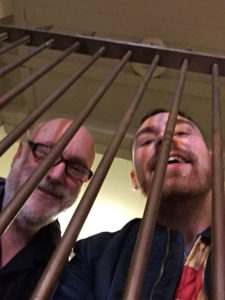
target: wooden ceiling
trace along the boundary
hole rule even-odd
[[[225,55],[225,1],[190,1],[173,0],[167,1],[122,0],[118,1],[88,0],[79,1],[75,0],[50,0],[46,1],[36,0],[28,1],[24,0],[8,1],[4,8],[4,0],[2,5],[3,17],[10,12],[14,17],[14,25],[23,26],[70,33],[75,33],[136,42],[148,38],[153,41],[162,41],[166,46],[197,51]],[[86,124],[92,132],[95,138],[98,152],[103,152],[106,146],[110,141],[115,130],[126,109],[133,98],[142,79],[134,70],[135,66],[129,63],[91,115]],[[73,54],[61,64],[18,97],[0,112],[0,119],[8,132],[62,83],[67,78],[72,75],[87,57]],[[60,116],[75,117],[96,91],[118,61],[112,60],[100,59],[51,109],[43,118]],[[153,79],[134,118],[118,155],[126,158],[130,157],[130,142],[141,118],[146,112],[154,108],[169,108],[173,97],[179,73],[175,70],[167,69]],[[211,80],[210,76],[192,73],[188,73],[183,96],[182,109],[194,119],[201,128],[209,141],[211,133],[210,125],[211,115]],[[0,90],[2,94],[17,83],[23,80],[55,56],[58,55],[57,51],[47,50],[37,57],[26,62],[22,66],[0,80]],[[0,57],[0,67],[28,52],[28,47],[19,47],[18,49]],[[221,77],[221,88],[222,104],[224,108],[225,84],[225,79]]]

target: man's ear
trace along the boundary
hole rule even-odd
[[[20,142],[16,153],[13,159],[11,166],[14,164],[17,159],[21,156],[23,147],[23,142]]]
[[[137,190],[139,187],[136,179],[136,175],[134,170],[132,170],[130,174],[132,186],[134,190]]]

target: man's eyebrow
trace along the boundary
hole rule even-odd
[[[154,126],[149,126],[147,127],[146,127],[142,129],[136,134],[135,139],[136,139],[141,135],[148,133],[155,134],[156,132],[156,128],[152,127]]]
[[[194,123],[187,119],[177,119],[176,124],[176,125],[179,124],[185,124],[189,125],[194,129],[196,130],[197,127],[194,125]]]
[[[157,130],[155,127],[151,126],[148,126],[142,129],[136,134],[135,138],[136,140],[139,136],[147,133],[154,134],[158,131]],[[189,125],[194,129],[196,130],[196,127],[190,120],[186,119],[177,119],[176,124],[176,125],[179,124],[184,124]]]

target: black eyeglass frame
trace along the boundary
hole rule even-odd
[[[68,168],[70,160],[66,160],[61,154],[56,160],[53,165],[54,166],[55,166],[60,163],[63,162],[65,163],[65,170],[67,175],[74,179],[79,180],[83,182],[86,182],[90,180],[93,175],[93,172],[88,168],[82,164],[78,163],[73,163],[73,164],[82,168],[87,172],[86,176],[82,176],[82,173],[80,173],[81,176],[72,174],[68,171]],[[49,146],[45,144],[39,143],[35,143],[34,141],[30,140],[28,140],[27,143],[28,144],[32,151],[33,156],[40,162],[44,160],[52,149],[52,146]],[[39,146],[43,147],[46,149],[50,150],[44,157],[40,158],[37,154],[36,150]]]

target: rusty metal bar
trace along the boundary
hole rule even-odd
[[[56,250],[52,256],[39,282],[31,299],[33,300],[48,299],[53,288],[58,278],[74,244],[85,221],[99,191],[109,169],[116,154],[133,116],[142,98],[159,60],[159,56],[157,54],[145,75],[144,79],[138,90],[138,91],[125,114],[114,136],[112,141],[108,147],[99,165],[93,178],[81,200]]]
[[[8,34],[5,32],[4,32],[0,34],[0,42],[2,42],[8,39]]]
[[[212,153],[212,176],[213,180],[212,189],[212,260],[211,267],[212,265],[211,282],[211,297],[216,300],[225,300],[225,246],[224,242],[225,232],[225,208],[224,185],[223,155],[222,129],[221,112],[221,107],[219,83],[219,69],[217,64],[214,64],[212,70],[212,77],[213,81],[212,90],[213,95],[212,110],[212,127],[213,129],[212,134],[213,138]]]
[[[89,102],[85,108],[66,131],[64,135],[60,138],[42,164],[36,169],[32,175],[20,189],[14,197],[8,204],[0,214],[0,236],[5,231],[14,217],[18,212],[27,199],[40,181],[44,176],[56,159],[60,154],[69,142],[73,136],[94,108],[104,94],[111,85],[113,81],[117,76],[120,72],[122,68],[127,62],[132,53],[129,51],[123,58],[103,84],[99,89],[95,95],[91,98]],[[99,55],[103,54],[105,50],[105,47],[103,47],[98,50]]]
[[[43,44],[33,50],[21,58],[19,58],[14,62],[5,66],[0,69],[0,77],[4,76],[5,75],[16,68],[17,67],[21,65],[25,62],[39,53],[47,48],[51,48],[52,44],[53,46],[54,40],[52,39],[50,39]]]
[[[28,37],[27,35],[23,37],[8,45],[1,48],[0,51],[0,55],[1,55],[23,44],[25,44],[30,43],[31,39],[29,35]]]
[[[183,89],[188,65],[188,61],[184,59],[181,69],[180,76],[169,116],[166,127],[156,168],[151,185],[151,192],[149,193],[143,217],[140,227],[134,252],[129,271],[124,294],[123,299],[126,300],[133,300],[140,299],[141,292],[149,255],[154,231],[158,213],[160,201],[166,169],[175,127]]]
[[[88,59],[86,63],[81,66],[78,71],[66,80],[63,84],[42,103],[34,110],[16,127],[4,138],[2,140],[0,143],[0,156],[32,125],[44,112],[48,109],[72,86],[82,75],[99,57],[102,53],[102,51],[97,51],[93,56]]]
[[[88,36],[86,35],[80,35],[57,33],[52,31],[38,30],[19,27],[6,25],[0,25],[0,32],[7,32],[9,37],[9,41],[13,41],[25,35],[31,35],[31,45],[36,46],[51,38],[56,40],[52,49],[63,50],[71,45],[75,39],[81,43],[79,53],[84,54],[88,54],[93,53],[102,46],[106,46],[107,50],[104,55],[104,56],[108,58],[120,59],[128,50],[132,50],[132,55],[131,62],[135,62],[149,64],[158,53],[160,56],[160,61],[159,66],[170,68],[180,69],[180,67],[185,58],[189,60],[189,71],[198,72],[200,73],[211,74],[212,64],[217,63],[220,69],[221,76],[225,76],[225,56],[208,54],[166,47],[161,47],[144,44],[121,41]]]
[[[80,45],[79,42],[75,42],[74,44],[67,49],[60,55],[55,59],[53,59],[50,63],[45,66],[44,66],[38,70],[30,76],[25,80],[17,85],[8,92],[1,96],[0,99],[0,109],[2,108],[8,103],[16,96],[18,95],[32,84],[49,71],[57,65],[63,60],[70,54],[78,49]]]

